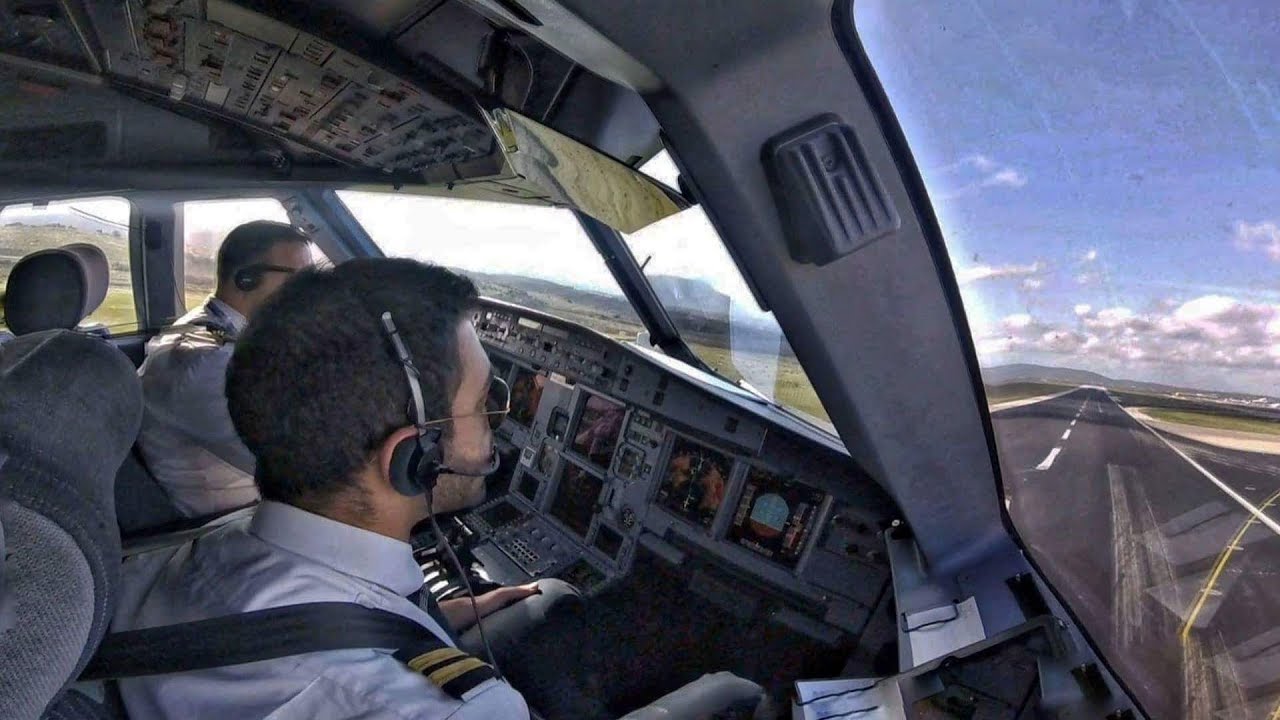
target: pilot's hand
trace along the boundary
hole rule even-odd
[[[528,597],[541,593],[536,581],[525,585],[501,587],[476,597],[474,611],[469,598],[455,598],[441,602],[440,607],[451,627],[456,631],[461,632],[475,623],[475,610],[482,618]]]
[[[485,615],[536,594],[541,594],[537,582],[533,582],[524,585],[506,586],[496,589],[484,595],[482,599],[494,596],[491,609]]]

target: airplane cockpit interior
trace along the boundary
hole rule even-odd
[[[468,317],[510,402],[493,434],[497,465],[478,494],[416,527],[410,543],[434,603],[555,578],[576,595],[500,654],[502,676],[544,720],[612,718],[1063,718],[1280,718],[1274,631],[1234,639],[1217,622],[1263,616],[1275,590],[1232,554],[1275,551],[1274,495],[1234,481],[1203,438],[1280,417],[1241,389],[1231,427],[1190,441],[1168,430],[1219,399],[1085,378],[993,380],[989,352],[1082,357],[1125,346],[1136,333],[1205,334],[1206,348],[1239,336],[1203,329],[1227,291],[1174,310],[1187,297],[1110,310],[1078,300],[1052,324],[1042,312],[1047,294],[1112,280],[1093,245],[1070,245],[1070,263],[1020,256],[1004,264],[958,247],[1008,205],[968,205],[995,193],[1038,192],[1045,203],[1083,202],[1104,190],[1045,191],[1047,176],[1009,159],[1041,138],[1076,132],[1055,91],[1029,111],[1017,100],[1047,78],[1091,99],[1108,74],[1070,76],[1069,47],[1131,47],[1127,33],[1212,14],[1203,7],[1155,12],[1140,2],[1056,21],[1050,6],[933,0],[912,11],[891,0],[312,0],[0,0],[0,268],[5,316],[0,337],[0,550],[0,717],[141,717],[112,702],[112,684],[156,647],[102,655],[120,559],[185,544],[253,516],[254,506],[194,512],[169,502],[113,393],[127,394],[153,339],[215,292],[219,243],[238,224],[271,219],[303,232],[320,267],[367,257],[410,257],[470,276],[481,298]],[[995,235],[1057,238],[1085,219],[1058,210],[1020,215]],[[1235,225],[1237,251],[1278,256],[1275,225]],[[1085,177],[1096,158],[1053,140],[1037,157]],[[1274,294],[1249,310],[1253,337],[1280,338]],[[1240,98],[1262,143],[1280,136],[1260,103]],[[193,669],[229,665],[214,641],[192,644]],[[43,523],[69,527],[57,553],[27,537]],[[1258,340],[1247,372],[1264,372],[1280,347]],[[952,102],[967,134],[962,143],[935,114]],[[1160,467],[1161,490],[1136,490],[1142,463]],[[192,708],[193,716],[239,717],[232,692],[225,707]],[[1089,30],[1076,45],[1049,38],[1075,22]],[[1213,523],[1204,553],[1176,544]],[[44,595],[62,575],[81,579],[74,594]],[[1184,486],[1217,499],[1168,506]],[[1274,464],[1253,454],[1246,465],[1274,482]],[[28,461],[57,478],[32,491]],[[1123,124],[1109,119],[1078,133],[1095,139]],[[108,484],[104,495],[74,489],[90,475]],[[1140,62],[1185,67],[1155,48]],[[1154,192],[1147,174],[1122,192]],[[68,648],[53,628],[80,627]],[[315,637],[356,631],[308,626]],[[1085,441],[1105,455],[1081,460]],[[1118,460],[1122,440],[1141,448]],[[970,295],[1000,282],[1003,294]]]

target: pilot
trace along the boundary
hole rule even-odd
[[[420,474],[405,471],[406,451],[439,449],[439,462],[466,476],[481,476],[493,465],[494,449],[489,419],[504,412],[489,405],[493,381],[489,361],[468,318],[478,297],[473,282],[444,268],[398,259],[359,259],[332,268],[300,272],[266,303],[240,336],[228,370],[227,390],[230,419],[257,460],[255,478],[263,499],[252,518],[234,521],[184,546],[130,558],[123,568],[123,592],[112,629],[122,631],[306,602],[352,602],[397,613],[415,621],[453,648],[453,636],[481,617],[540,591],[536,584],[501,588],[480,596],[474,613],[469,599],[432,602],[409,544],[411,529],[431,512]],[[385,649],[319,652],[205,671],[122,680],[119,689],[131,718],[211,716],[293,718],[527,718],[529,712],[520,694],[460,650],[439,667],[416,672]],[[393,334],[401,339],[408,361],[400,357]],[[406,376],[412,363],[415,383]]]
[[[177,510],[188,516],[201,516],[248,505],[259,499],[253,480],[254,458],[236,434],[227,410],[224,388],[226,371],[236,340],[250,317],[292,274],[312,264],[309,237],[287,224],[256,220],[239,226],[227,235],[217,254],[217,283],[214,295],[147,343],[147,357],[139,370],[146,408],[138,445],[146,464],[163,487]]]

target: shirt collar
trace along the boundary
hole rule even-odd
[[[204,304],[208,308],[209,314],[230,324],[232,329],[237,333],[243,331],[247,323],[245,316],[220,299],[211,295]]]
[[[257,508],[248,531],[266,542],[349,575],[380,585],[401,596],[407,596],[423,585],[423,575],[408,543],[321,516],[284,503],[264,500]]]

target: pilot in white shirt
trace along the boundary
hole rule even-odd
[[[423,574],[407,543],[317,515],[287,504],[267,501],[258,506],[252,519],[236,520],[193,543],[132,558],[125,565],[113,631],[185,622],[291,604],[342,601],[396,613],[419,623],[448,645],[455,646],[449,631],[408,598],[423,586]],[[118,685],[131,719],[208,717],[223,712],[227,718],[406,718],[499,719],[529,717],[522,697],[504,682],[489,678],[457,699],[393,657],[394,648],[319,652],[199,672],[123,680]],[[505,588],[481,597],[481,610],[522,597],[520,588]]]
[[[228,234],[218,252],[216,294],[147,343],[147,357],[139,371],[146,405],[138,444],[144,460],[178,510],[186,516],[201,516],[251,504],[259,498],[253,480],[254,458],[236,434],[226,407],[225,376],[236,339],[254,312],[291,274],[312,264],[309,239],[298,230],[280,222],[256,221],[239,226]]]
[[[424,583],[408,543],[413,527],[430,516],[426,487],[445,466],[465,476],[484,476],[494,465],[492,426],[510,408],[505,386],[493,378],[488,358],[469,320],[478,297],[471,281],[446,269],[406,260],[362,259],[330,269],[300,272],[266,303],[238,339],[227,375],[228,411],[236,429],[256,459],[256,481],[264,497],[251,522],[238,521],[182,546],[131,558],[124,564],[122,596],[111,629],[123,631],[314,601],[348,601],[405,615],[453,647],[447,628],[406,598]],[[131,719],[210,717],[245,718],[529,718],[521,695],[497,677],[469,687],[450,681],[486,660],[460,654],[450,672],[416,671],[393,657],[393,648],[318,652],[210,670],[121,680],[121,696]],[[480,617],[541,591],[535,584],[498,589],[477,598]],[[452,631],[461,632],[477,617],[468,598],[448,600],[436,606]]]

